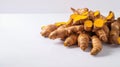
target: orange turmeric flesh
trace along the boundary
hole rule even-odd
[[[84,23],[84,29],[87,31],[91,31],[93,24],[94,23],[90,20],[86,20]]]
[[[96,27],[100,27],[99,28],[103,27],[103,26],[105,22],[103,19],[99,18],[100,19],[96,19],[94,22],[94,26]]]

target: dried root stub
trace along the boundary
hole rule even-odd
[[[67,47],[75,45],[75,44],[79,46],[77,47],[81,47],[79,48],[84,51],[88,48],[89,48],[89,45],[92,41],[92,48],[90,52],[91,55],[95,55],[99,53],[102,49],[102,43],[106,43],[111,44],[120,45],[120,18],[119,16],[116,20],[115,17],[115,16],[114,12],[110,11],[108,14],[108,16],[103,16],[100,12],[99,10],[93,11],[94,10],[90,10],[87,8],[81,8],[77,9],[71,8],[72,12],[73,12],[69,17],[68,21],[62,22],[57,22],[53,24],[48,25],[41,27],[42,31],[40,33],[42,36],[47,37],[54,40],[55,39],[60,38],[64,43],[62,44]]]

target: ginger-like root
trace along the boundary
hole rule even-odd
[[[88,48],[89,38],[88,34],[82,33],[78,36],[78,46],[80,46],[80,48],[84,51]]]
[[[71,34],[70,36],[66,38],[64,42],[64,46],[71,46],[77,43],[77,39],[78,35],[76,34]]]
[[[118,41],[119,36],[120,32],[119,29],[120,31],[120,23],[117,21],[116,21],[112,23],[111,26],[110,36],[109,40],[110,38],[110,43],[119,44]]]
[[[52,24],[45,26],[42,27],[42,31],[40,33],[42,36],[47,37],[48,37],[50,33],[58,28],[56,25]]]
[[[90,53],[91,55],[95,55],[99,53],[102,49],[102,44],[98,37],[96,36],[92,36],[92,49]]]
[[[84,30],[87,31],[91,31],[92,30],[93,22],[90,20],[86,20],[84,23]]]
[[[83,31],[83,25],[78,25],[76,26],[72,26],[65,28],[58,29],[50,33],[49,37],[50,39],[63,38],[67,36],[68,36],[73,33],[77,33],[78,32],[79,34],[79,31]]]
[[[104,30],[107,36],[108,38],[109,36],[109,34],[110,30],[107,25],[104,25],[102,29]]]
[[[106,42],[108,41],[107,35],[105,31],[103,29],[99,29],[101,30],[98,30],[95,32],[97,36],[98,36],[101,41]]]

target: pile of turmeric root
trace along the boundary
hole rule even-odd
[[[67,47],[74,45],[76,45],[77,44],[80,48],[81,49],[84,51],[90,46],[88,45],[92,45],[92,48],[90,52],[91,55],[95,55],[99,53],[102,50],[103,46],[102,48],[102,43],[114,44],[118,44],[119,46],[120,42],[120,18],[119,16],[116,20],[115,17],[115,16],[114,12],[110,11],[109,10],[109,14],[107,16],[103,16],[100,12],[99,10],[95,11],[89,10],[88,8],[84,8],[78,9],[71,8],[72,12],[73,12],[70,16],[68,21],[66,22],[57,22],[53,24],[51,24],[44,26],[41,27],[42,31],[40,33],[42,36],[47,37],[51,39],[55,39],[59,38],[64,41],[64,46],[69,46]]]

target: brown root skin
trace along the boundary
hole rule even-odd
[[[70,36],[66,38],[64,42],[64,46],[71,46],[77,43],[77,39],[78,35],[76,34],[71,34]]]
[[[80,46],[80,48],[84,51],[88,48],[89,38],[88,34],[82,33],[78,36],[78,46]]]
[[[43,30],[39,33],[43,36],[46,37],[48,37],[50,33],[58,28],[58,27],[53,24],[49,24],[51,25],[48,25],[41,29]]]
[[[118,44],[117,38],[119,37],[118,32],[119,34],[119,31],[111,30],[110,33],[109,39],[109,43],[114,44]]]
[[[98,30],[96,32],[97,37],[98,36],[101,41],[106,42],[108,41],[107,35],[103,29]]]
[[[89,19],[93,21],[95,17],[94,16],[94,12],[90,10],[89,13]]]
[[[71,7],[72,12],[75,14],[79,14],[77,10]]]
[[[109,37],[109,33],[110,31],[107,25],[104,25],[102,29],[104,30],[107,36],[108,37]]]
[[[80,15],[84,13],[89,11],[89,9],[87,8],[83,8],[81,9],[77,9],[78,14],[80,14]]]
[[[63,38],[70,35],[70,34],[80,32],[78,31],[83,31],[84,27],[83,29],[83,25],[78,25],[76,26],[72,26],[65,28],[63,28],[59,29],[59,28],[56,30],[50,33],[49,37],[50,39]]]
[[[119,44],[117,38],[119,37],[120,31],[120,23],[116,21],[112,23],[111,26],[110,36],[109,40],[110,38],[110,43]]]
[[[67,30],[63,28],[64,29],[59,29],[54,31],[50,33],[49,38],[51,39],[62,38],[63,40],[64,37],[69,36],[69,34]]]
[[[102,44],[98,37],[96,36],[92,36],[92,45],[93,47],[90,53],[91,55],[95,55],[99,53],[102,49]]]

